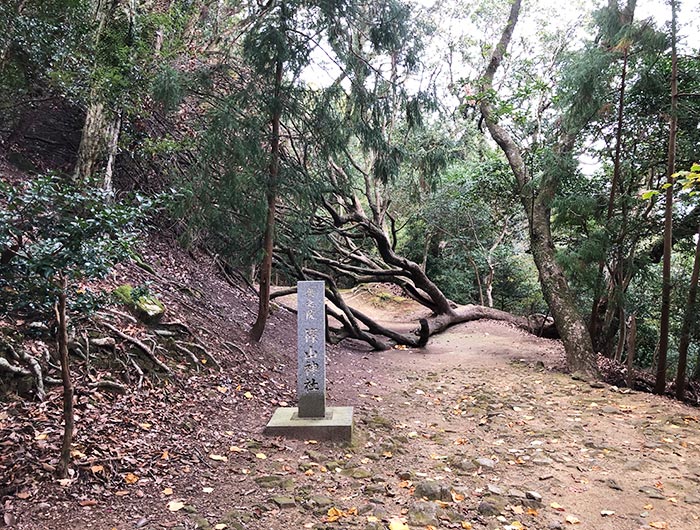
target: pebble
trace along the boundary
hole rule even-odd
[[[642,493],[653,499],[665,499],[664,494],[656,488],[652,487],[642,487],[638,489]]]
[[[308,500],[314,505],[320,508],[326,507],[332,505],[334,501],[330,497],[323,495],[311,495]]]
[[[540,502],[542,501],[542,495],[535,491],[530,490],[532,491],[527,491],[525,492],[526,498]]]
[[[500,509],[494,504],[490,502],[486,501],[482,501],[477,508],[478,513],[485,516],[495,516],[500,514]]]
[[[293,508],[296,504],[294,498],[285,496],[276,496],[270,499],[282,509],[289,508]]]
[[[532,459],[532,463],[536,465],[542,466],[551,465],[554,463],[554,460],[550,458],[546,457],[537,457]]]
[[[482,457],[477,459],[476,458],[475,462],[477,465],[485,468],[492,469],[495,467],[496,463],[495,461],[489,458]]]
[[[684,498],[684,502],[687,504],[696,505],[700,504],[700,497],[695,495],[688,495]]]
[[[508,496],[517,499],[523,499],[527,498],[525,492],[522,491],[514,488],[508,490]]]
[[[439,525],[436,514],[436,506],[433,502],[417,501],[409,509],[407,516],[408,521],[410,525],[423,527],[431,525],[432,526]]]
[[[431,501],[438,500],[448,502],[452,501],[451,487],[448,485],[433,481],[425,480],[416,484],[414,494],[418,498],[425,498]]]
[[[617,481],[613,479],[609,479],[605,482],[610,488],[618,491],[622,491],[623,489],[617,482]]]
[[[502,489],[495,485],[491,484],[487,485],[487,490],[491,493],[495,495],[502,495],[503,493]]]

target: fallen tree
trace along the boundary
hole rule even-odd
[[[326,297],[334,306],[327,311],[340,323],[340,327],[331,327],[330,341],[338,342],[346,338],[362,340],[376,349],[388,349],[390,342],[411,347],[424,347],[431,336],[439,333],[456,324],[483,319],[505,321],[536,335],[553,338],[559,337],[553,319],[543,315],[519,316],[493,308],[480,305],[458,305],[448,299],[442,291],[428,276],[421,265],[396,252],[396,231],[390,231],[390,195],[384,186],[356,163],[355,168],[361,173],[364,184],[364,194],[347,194],[349,174],[334,162],[329,178],[333,191],[324,197],[310,224],[322,243],[313,247],[301,261],[293,248],[277,248],[276,259],[278,266],[299,280],[317,279],[326,281]],[[347,304],[335,280],[344,278],[355,285],[363,283],[389,283],[400,287],[407,296],[430,311],[430,315],[419,319],[415,330],[409,333],[393,330]],[[271,299],[292,293],[295,289],[286,289],[272,294]]]

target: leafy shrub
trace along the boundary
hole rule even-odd
[[[134,206],[110,203],[109,198],[102,190],[93,188],[79,189],[70,182],[53,175],[44,175],[20,184],[0,183],[0,313],[21,312],[31,315],[45,315],[50,312],[60,288],[58,279],[65,276],[74,291],[69,298],[74,300],[74,305],[85,309],[99,304],[99,299],[78,284],[82,280],[100,277],[107,273],[115,263],[127,257],[138,233],[138,227],[149,204],[143,201]]]

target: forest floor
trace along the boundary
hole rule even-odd
[[[355,431],[352,445],[264,437],[261,431],[277,406],[292,405],[296,358],[294,315],[283,308],[275,311],[261,348],[246,346],[241,324],[252,320],[249,309],[253,296],[219,281],[216,285],[202,283],[216,274],[202,257],[199,264],[167,279],[195,285],[205,299],[188,307],[177,304],[173,290],[160,292],[171,310],[181,312],[220,356],[223,371],[190,375],[178,385],[149,386],[124,396],[108,397],[93,391],[78,392],[77,479],[61,483],[52,479],[29,480],[4,499],[5,525],[22,530],[97,529],[363,529],[557,529],[635,530],[645,528],[688,530],[700,527],[700,431],[698,410],[662,397],[578,381],[561,372],[563,352],[558,342],[534,337],[504,324],[484,321],[459,325],[432,339],[427,349],[371,352],[361,345],[349,343],[328,348],[328,400],[331,405],[354,406]],[[15,458],[33,458],[40,470],[60,442],[53,409],[60,410],[60,389],[54,389],[45,405],[6,403],[0,410],[0,433],[22,414],[33,420],[32,427],[14,428],[29,437],[0,440],[0,456],[14,446]],[[416,308],[409,302],[368,290],[356,291],[349,303],[397,327],[414,327]],[[239,358],[215,347],[230,340],[243,348]],[[158,259],[182,269],[186,254]]]

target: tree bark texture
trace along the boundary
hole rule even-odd
[[[634,312],[629,318],[629,330],[627,336],[627,357],[626,361],[627,367],[627,378],[626,383],[628,388],[633,389],[634,385],[634,361],[636,350],[636,331],[637,327],[636,322],[636,315]]]
[[[69,362],[66,307],[67,285],[67,281],[64,277],[61,281],[61,290],[59,296],[56,313],[57,314],[58,334],[57,340],[60,358],[63,389],[63,406],[64,428],[60,458],[57,467],[57,474],[59,478],[67,478],[70,464],[70,454],[73,435],[74,424],[73,401],[73,387],[71,379]]]
[[[93,183],[101,171],[102,181],[101,186],[109,195],[113,194],[112,180],[114,164],[117,152],[119,135],[121,127],[120,114],[110,111],[97,93],[92,92],[91,101],[88,106],[73,177],[75,182],[82,184]]]
[[[676,0],[671,0],[672,14],[672,43],[671,100],[671,111],[669,131],[667,178],[664,224],[664,255],[663,259],[660,328],[656,378],[654,393],[661,395],[665,393],[666,383],[667,358],[668,352],[670,325],[671,281],[672,224],[673,188],[673,175],[675,168],[675,159],[676,145],[678,96],[677,75],[678,66],[677,61],[676,42],[677,38],[676,27],[677,22],[676,15],[677,4]]]
[[[508,131],[499,125],[491,103],[487,97],[480,101],[480,110],[489,132],[506,156],[517,182],[517,190],[529,219],[531,248],[534,261],[539,271],[542,290],[554,319],[566,351],[567,365],[570,370],[589,377],[598,377],[597,360],[588,330],[576,307],[575,301],[567,282],[563,270],[557,262],[550,226],[551,204],[555,194],[559,177],[551,172],[543,177],[539,189],[533,190],[531,186],[531,180],[519,148]],[[493,91],[493,80],[509,44],[520,12],[521,0],[513,0],[508,21],[482,78],[482,92],[487,93]]]
[[[73,174],[74,181],[83,185],[96,183],[98,176],[101,180],[99,186],[103,188],[109,196],[113,196],[113,173],[118,147],[119,136],[121,131],[122,111],[120,107],[111,108],[97,87],[93,86],[90,93],[87,109],[75,166]],[[97,3],[96,15],[97,27],[94,40],[96,48],[102,39],[105,28],[116,13],[121,0],[102,0]],[[130,17],[131,27],[135,24],[136,8],[134,1],[130,0],[126,14]]]
[[[697,316],[696,311],[696,303],[698,286],[698,282],[700,275],[700,225],[698,231],[698,241],[697,241],[690,283],[688,293],[688,297],[680,334],[678,353],[678,366],[676,380],[676,396],[678,400],[683,400],[685,396],[686,374],[687,370],[688,352],[691,332]],[[696,367],[700,364],[696,361]]]

